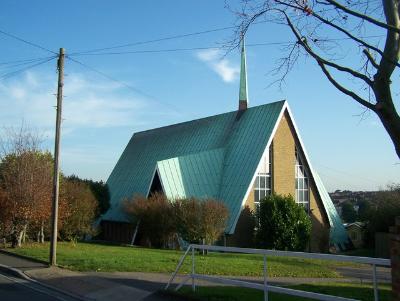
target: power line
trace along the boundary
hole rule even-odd
[[[112,81],[120,84],[132,91],[136,93],[151,99],[171,109],[171,108],[175,111],[180,114],[180,110],[175,106],[171,104],[157,100],[154,96],[148,94],[130,85],[111,76],[99,70],[92,67],[73,58],[72,58],[68,55],[67,54],[66,58],[80,65],[85,68],[89,69],[89,70],[102,76]]]
[[[30,69],[38,66],[48,62],[56,58],[58,56],[54,56],[44,60],[43,60],[37,63],[31,65],[24,68],[20,69],[7,73],[4,74],[0,76],[0,79],[6,79],[14,76],[22,72],[26,71]]]
[[[53,58],[54,56],[50,57],[46,57],[46,58],[32,60],[24,62],[11,64],[5,65],[0,65],[0,69],[3,70],[7,70],[22,66],[30,65],[31,64]]]
[[[9,65],[21,63],[26,62],[32,62],[41,60],[45,59],[50,58],[50,56],[48,57],[33,58],[29,59],[23,59],[11,61],[4,62],[0,62],[0,65]]]
[[[0,30],[0,33],[7,36],[24,43],[37,48],[51,53],[57,55],[57,53],[53,51],[35,43],[28,41],[13,34]]]
[[[84,54],[102,51],[128,47],[146,44],[164,41],[169,40],[182,38],[192,36],[204,34],[226,30],[236,28],[236,26],[228,26],[230,27],[225,27],[217,28],[209,30],[202,31],[189,33],[185,34],[171,36],[155,39],[143,41],[135,42],[107,47],[94,49],[83,51],[72,53],[70,55]]]
[[[217,50],[230,49],[226,46],[210,46],[208,47],[202,47],[180,48],[163,49],[145,50],[123,51],[117,52],[105,52],[95,53],[91,52],[81,53],[73,53],[68,56],[96,56],[111,55],[134,54],[157,53],[180,52],[190,51],[197,50]],[[295,41],[285,42],[271,42],[259,43],[247,44],[246,47],[270,46],[277,45],[288,45],[295,44]],[[350,38],[334,38],[330,39],[320,39],[315,42],[330,42],[348,40],[353,40]],[[382,35],[376,35],[372,36],[366,36],[360,38],[373,38],[382,37]]]
[[[70,57],[70,55],[67,55],[66,58],[90,70],[91,71],[96,73],[110,80],[118,83],[133,91],[138,94],[140,94],[146,97],[153,98],[155,98],[154,97],[126,83],[114,78],[103,72],[92,67],[77,60]]]

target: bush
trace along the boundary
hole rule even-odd
[[[136,196],[131,199],[124,202],[124,210],[133,220],[140,223],[140,230],[142,235],[149,240],[152,246],[159,247],[165,247],[175,233],[179,234],[181,238],[190,243],[201,243],[204,239],[207,244],[211,244],[217,240],[221,235],[225,228],[228,215],[228,210],[222,203],[212,199],[200,200],[195,198],[181,199],[170,202],[163,193],[155,193],[147,199],[142,196]]]
[[[311,221],[304,208],[296,204],[292,196],[282,196],[273,194],[260,202],[260,206],[257,214],[259,225],[256,234],[257,243],[263,248],[296,251],[304,251],[309,241],[311,232]]]
[[[201,207],[200,203],[197,199],[193,198],[189,198],[187,199],[181,199],[175,200],[173,204],[175,220],[176,228],[177,232],[181,238],[190,243],[200,243],[203,237],[202,232],[201,225],[202,221],[201,212]]]
[[[158,193],[154,193],[147,199],[142,196],[135,196],[131,199],[124,202],[124,209],[126,213],[138,222],[140,222],[140,230],[143,235],[148,238],[152,246],[159,247],[165,247],[172,236],[175,232],[175,227],[173,211],[171,204],[164,194]]]
[[[61,187],[60,196],[60,210],[59,208],[60,216],[60,235],[62,239],[73,240],[83,239],[87,235],[95,235],[95,229],[93,226],[96,215],[97,217],[98,206],[97,202],[87,183],[68,179],[63,179],[60,186]]]
[[[200,200],[195,198],[191,198],[187,199],[176,200],[173,204],[175,215],[176,228],[179,235],[188,242],[193,243],[202,243],[203,238],[206,244],[212,244],[223,234],[228,216],[228,211],[226,207],[223,203],[213,199]]]
[[[375,242],[375,232],[389,232],[389,228],[394,225],[396,216],[400,216],[400,184],[393,184],[388,186],[386,190],[380,191],[376,193],[373,200],[372,199],[366,210],[364,219],[367,223],[367,243],[369,246],[373,246]]]

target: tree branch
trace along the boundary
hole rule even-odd
[[[390,25],[363,14],[349,9],[343,5],[334,0],[324,0],[326,1],[332,5],[345,12],[356,17],[360,18],[380,27],[387,29],[387,30],[395,32],[400,33],[400,29],[394,26]],[[388,0],[382,0],[383,4],[384,3]]]
[[[369,53],[368,49],[364,49],[363,52],[366,56],[368,60],[372,65],[374,67],[377,69],[379,69],[379,65],[377,64],[375,60],[372,56],[370,52]]]
[[[384,52],[378,48],[370,44],[355,36],[346,30],[339,26],[328,20],[327,20],[316,13],[312,12],[311,14],[319,20],[325,24],[330,26],[345,34],[347,36],[365,47],[373,50],[380,54],[381,56],[386,58],[386,59],[390,60],[390,58],[386,57]],[[396,61],[392,60],[393,64],[394,64],[398,67],[400,67],[400,64]]]
[[[389,80],[394,70],[396,65],[396,64],[392,62],[398,62],[400,55],[400,36],[398,32],[388,31],[384,51],[384,55],[381,60],[379,66],[378,72],[375,76],[376,79],[385,79]],[[389,24],[393,27],[400,29],[400,7],[395,5],[394,0],[383,0],[384,4],[384,11],[387,22]]]
[[[311,49],[306,40],[302,38],[295,28],[288,15],[284,11],[280,10],[280,12],[284,14],[286,19],[287,23],[295,35],[298,41],[309,54],[316,60],[324,64],[325,65],[329,66],[338,70],[344,72],[351,74],[353,76],[362,80],[370,86],[372,87],[373,83],[371,79],[364,75],[350,68],[346,67],[340,65],[327,60],[323,58],[317,54]]]
[[[343,93],[351,97],[359,103],[364,106],[374,111],[375,111],[375,107],[373,104],[362,98],[354,92],[347,89],[338,83],[331,75],[326,67],[326,65],[333,67],[331,62],[326,61],[313,52],[309,46],[306,41],[305,42],[295,28],[293,24],[287,14],[283,11],[280,12],[284,14],[290,28],[297,39],[299,44],[315,59],[330,82],[339,90]],[[350,69],[353,72],[358,73]],[[368,81],[372,82],[368,78]]]

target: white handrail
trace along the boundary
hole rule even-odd
[[[233,253],[258,254],[264,254],[268,256],[295,257],[313,259],[330,260],[346,262],[361,263],[380,266],[390,266],[390,260],[381,258],[361,257],[345,255],[340,255],[317,253],[297,252],[273,250],[259,249],[228,247],[218,246],[206,245],[190,244],[193,248],[202,250],[217,251]]]
[[[376,272],[376,266],[390,266],[390,260],[388,259],[339,255],[316,253],[295,252],[285,251],[269,250],[244,248],[228,247],[205,245],[191,244],[181,258],[174,273],[165,288],[167,290],[176,276],[190,250],[192,250],[192,265],[191,274],[187,277],[177,286],[176,290],[180,289],[191,277],[192,281],[192,290],[195,291],[195,279],[205,280],[244,287],[259,289],[264,291],[264,300],[268,300],[268,291],[286,294],[326,301],[336,300],[349,301],[355,301],[355,299],[351,299],[297,290],[270,285],[267,280],[267,261],[266,256],[294,257],[310,259],[331,260],[356,263],[370,264],[372,267],[372,275],[374,295],[374,300],[378,301],[379,299]],[[262,284],[213,276],[198,274],[195,273],[195,266],[194,253],[195,249],[202,250],[225,252],[232,253],[259,254],[263,254],[263,267],[264,283]]]

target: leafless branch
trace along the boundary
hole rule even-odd
[[[334,0],[326,0],[327,2],[345,12],[353,16],[360,18],[380,27],[384,28],[390,31],[392,31],[396,33],[400,33],[400,29],[394,26],[385,23],[375,19],[371,17],[355,11],[351,9],[350,9],[345,6]],[[385,0],[382,2],[386,2]]]
[[[332,63],[327,61],[323,59],[313,52],[307,43],[301,36],[294,26],[286,12],[281,11],[284,15],[289,26],[293,33],[296,37],[299,43],[306,51],[310,55],[315,59],[322,70],[330,82],[339,90],[345,94],[351,97],[359,103],[364,106],[372,110],[376,110],[375,109],[374,105],[361,97],[354,92],[344,87],[335,80],[326,67],[327,65],[334,68],[340,70],[333,66],[332,67]],[[350,71],[355,72],[354,69]]]

